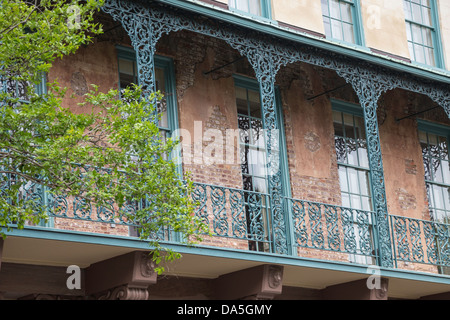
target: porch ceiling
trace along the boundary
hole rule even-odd
[[[2,262],[50,266],[62,266],[77,265],[84,269],[93,263],[141,249],[135,247],[117,246],[58,240],[10,236],[4,241]],[[197,255],[193,250],[188,253],[183,253],[183,258],[172,263],[166,267],[167,275],[183,277],[214,279],[221,275],[249,268],[263,264],[278,264],[273,262],[264,262],[264,256],[260,260],[253,258],[246,260],[241,257],[234,258],[226,254],[222,256],[218,254],[211,255],[206,251],[199,250]],[[361,268],[359,272],[331,269],[332,264],[327,268],[326,264],[321,267],[304,266],[298,263],[299,259],[292,259],[292,264],[280,259],[279,264],[285,265],[283,285],[288,286],[315,289],[323,289],[329,286],[368,278],[368,274]],[[389,298],[417,299],[424,296],[447,292],[450,292],[450,281],[440,281],[443,277],[438,277],[435,282],[431,277],[419,277],[399,271],[397,277],[395,270],[388,274],[389,282]]]

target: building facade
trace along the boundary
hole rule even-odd
[[[192,196],[199,204],[195,213],[208,223],[213,234],[195,247],[184,246],[172,230],[160,230],[160,242],[183,255],[181,259],[165,266],[167,272],[157,277],[148,256],[149,245],[137,238],[133,227],[120,219],[120,212],[99,207],[81,213],[74,199],[60,198],[48,224],[15,229],[1,243],[0,291],[4,299],[419,299],[450,298],[450,228],[450,175],[448,143],[450,136],[450,106],[448,62],[450,58],[450,3],[440,0],[159,0],[152,1],[108,0],[97,17],[105,32],[75,54],[55,62],[47,79],[56,79],[81,99],[92,82],[102,90],[119,89],[136,82],[149,91],[160,90],[164,95],[159,126],[165,137],[181,137],[181,145],[175,157],[181,173],[190,172],[196,186]],[[81,285],[75,288],[69,285],[70,270],[80,271]],[[30,186],[28,193],[48,201],[40,186]],[[73,98],[64,102],[75,112],[84,112]]]

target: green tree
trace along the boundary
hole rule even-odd
[[[43,76],[51,67],[54,60],[76,52],[79,47],[89,43],[93,36],[102,32],[102,27],[94,22],[94,15],[102,3],[96,0],[88,0],[84,2],[59,0],[19,1],[5,0],[0,3],[0,82],[2,86],[0,98],[0,233],[5,236],[12,225],[22,229],[27,222],[37,223],[58,210],[58,205],[50,200],[45,207],[42,201],[25,192],[31,186],[44,187],[51,200],[63,195],[67,199],[79,199],[86,207],[95,206],[110,207],[112,202],[119,208],[145,200],[146,205],[131,213],[126,210],[120,211],[124,220],[135,223],[138,227],[141,238],[149,241],[154,249],[154,259],[159,263],[164,251],[164,257],[171,259],[179,257],[177,253],[164,250],[152,236],[163,226],[180,233],[186,243],[193,243],[201,240],[200,235],[208,230],[194,214],[194,206],[189,195],[192,189],[192,182],[188,179],[182,180],[173,161],[166,160],[178,142],[170,139],[162,141],[154,116],[154,102],[162,98],[159,93],[143,94],[138,86],[120,92],[113,90],[102,94],[95,85],[86,96],[84,104],[92,107],[92,112],[79,115],[72,112],[61,103],[67,91],[56,82],[47,84],[45,92],[39,89]]]

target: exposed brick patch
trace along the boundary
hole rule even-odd
[[[318,151],[321,147],[321,143],[320,138],[316,133],[312,132],[308,132],[304,137],[304,140],[305,146],[309,151],[313,152],[313,153]]]
[[[397,196],[398,201],[401,209],[406,210],[411,209],[415,209],[417,205],[417,201],[415,195],[411,194],[408,193],[405,189],[401,188],[400,188],[395,191]]]
[[[74,72],[72,75],[70,85],[71,83],[71,88],[74,92],[76,95],[81,96],[87,93],[88,91],[88,86],[86,80],[84,76],[81,72]]]
[[[407,174],[416,175],[417,173],[417,166],[414,161],[414,160],[409,159],[405,159],[405,171]]]

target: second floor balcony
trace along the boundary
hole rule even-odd
[[[198,248],[213,247],[229,249],[238,252],[252,252],[256,254],[284,256],[355,264],[368,267],[379,265],[379,242],[376,235],[377,221],[375,212],[354,209],[306,200],[287,198],[282,198],[283,218],[282,223],[275,221],[272,208],[272,197],[268,194],[195,182],[191,197],[196,205],[195,213],[209,228],[211,235],[203,235],[203,240],[197,244]],[[125,210],[129,213],[145,205],[146,200],[121,207],[111,203],[111,207],[85,207],[79,199],[62,195],[57,197],[50,195],[42,185],[30,183],[19,194],[17,200],[32,200],[36,207],[46,207],[49,218],[48,222],[37,225],[27,225],[25,229],[72,232],[112,237],[138,239],[140,227],[124,215]],[[393,215],[389,215],[390,240],[394,263],[394,268],[435,273],[446,273],[450,265],[450,225],[442,223]],[[183,242],[178,233],[163,226],[150,240],[158,240],[163,246]],[[10,182],[14,183],[13,175]]]

